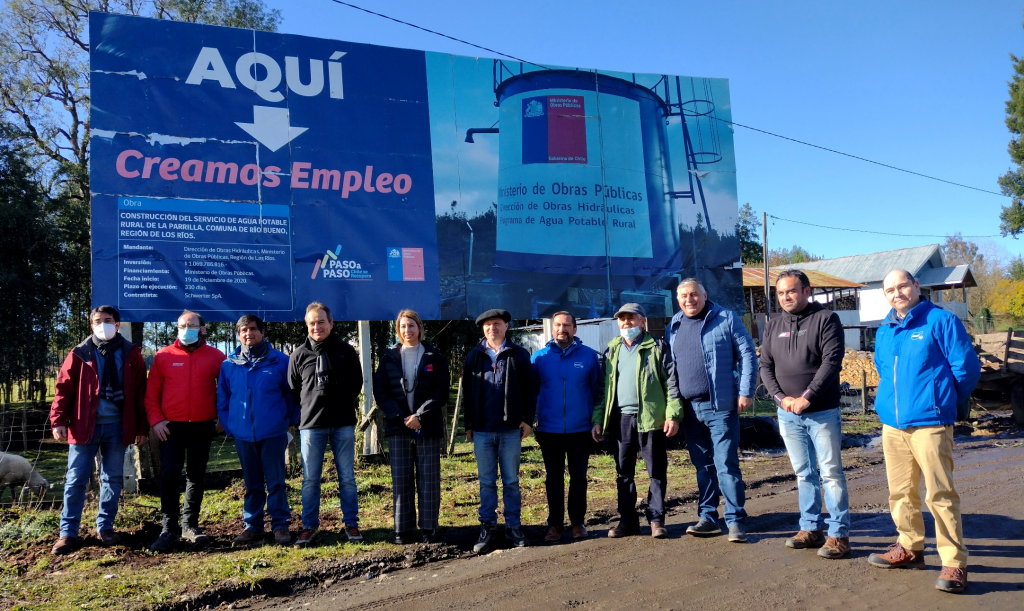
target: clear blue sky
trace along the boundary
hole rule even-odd
[[[1010,167],[1004,113],[1012,69],[1008,53],[1024,54],[1023,3],[998,0],[979,2],[841,2],[640,2],[521,0],[513,2],[377,0],[356,0],[352,3],[539,63],[618,70],[729,78],[734,121],[885,163],[998,192],[997,177]],[[998,212],[1009,199],[939,183],[738,128],[735,132],[739,202],[750,202],[756,211],[819,224],[915,234],[998,235]],[[473,48],[323,0],[266,0],[267,5],[283,10],[281,32],[476,56],[491,56]],[[831,257],[942,242],[941,238],[890,237],[815,229],[769,219],[769,246],[800,245],[815,254]],[[1024,239],[978,239],[1010,256],[1024,252]]]

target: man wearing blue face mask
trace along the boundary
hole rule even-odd
[[[637,451],[642,454],[650,479],[646,516],[651,528],[651,537],[662,539],[668,535],[664,527],[664,507],[667,484],[667,460],[666,439],[677,434],[682,416],[682,406],[679,400],[670,396],[672,370],[671,357],[661,341],[646,332],[646,313],[638,303],[626,303],[615,314],[621,336],[609,342],[605,355],[605,400],[594,407],[592,437],[599,442],[607,435],[614,443],[613,456],[615,460],[619,521],[616,527],[608,531],[608,536],[614,538],[639,534],[640,528],[636,506],[637,494],[635,476]]]
[[[722,534],[717,509],[721,495],[725,497],[725,520],[729,530],[728,541],[738,543],[746,542],[745,490],[740,469],[738,452],[740,435],[739,414],[752,406],[758,370],[758,359],[751,336],[735,313],[708,300],[706,291],[698,280],[688,277],[677,288],[677,298],[681,311],[673,316],[666,331],[666,341],[673,355],[674,371],[672,395],[684,400],[685,414],[682,426],[691,460],[695,467],[698,487],[700,520],[685,531],[693,536],[714,536]]]
[[[153,552],[167,552],[180,537],[194,544],[205,543],[208,539],[198,524],[200,509],[204,493],[204,479],[213,437],[219,428],[217,421],[217,382],[225,355],[205,342],[205,322],[199,313],[184,311],[177,321],[177,342],[156,352],[150,371],[146,397],[146,410],[153,434],[160,440],[162,533],[150,547]],[[186,479],[185,501],[183,516],[179,509],[181,475],[184,468]]]

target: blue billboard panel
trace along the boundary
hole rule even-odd
[[[307,302],[328,302],[338,320],[391,319],[400,308],[413,307],[427,319],[472,317],[491,307],[504,307],[518,317],[534,317],[565,308],[582,316],[608,314],[624,301],[645,301],[658,313],[671,313],[672,280],[696,275],[713,287],[719,302],[739,303],[737,204],[731,132],[719,128],[731,118],[726,80],[560,69],[289,35],[95,13],[90,17],[92,98],[91,147],[93,302],[117,305],[129,321],[165,321],[187,307],[212,320],[232,320],[249,311],[271,320],[301,320]]]

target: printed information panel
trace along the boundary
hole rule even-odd
[[[119,197],[118,202],[118,249],[121,268],[118,307],[125,310],[161,310],[172,304],[187,302],[204,311],[234,310],[236,304],[251,301],[250,295],[266,296],[253,305],[265,311],[290,312],[294,309],[291,286],[291,236],[287,206],[208,201],[158,199],[142,197]]]

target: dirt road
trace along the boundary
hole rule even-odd
[[[668,518],[670,538],[658,541],[645,536],[616,540],[606,538],[607,525],[595,527],[588,541],[497,552],[488,555],[433,564],[338,585],[289,598],[235,604],[260,609],[331,611],[346,609],[646,609],[754,610],[761,609],[1024,609],[1024,448],[1017,439],[957,442],[957,477],[970,553],[970,588],[961,597],[934,590],[939,563],[935,550],[931,519],[928,515],[927,571],[881,570],[868,566],[865,557],[895,541],[895,530],[888,511],[885,475],[882,463],[849,471],[853,552],[850,558],[834,561],[818,558],[813,551],[786,550],[782,540],[796,531],[798,512],[795,484],[791,481],[748,491],[749,537],[748,544],[729,544],[724,537],[698,539],[684,535],[685,527],[696,520],[694,504],[678,506]]]

